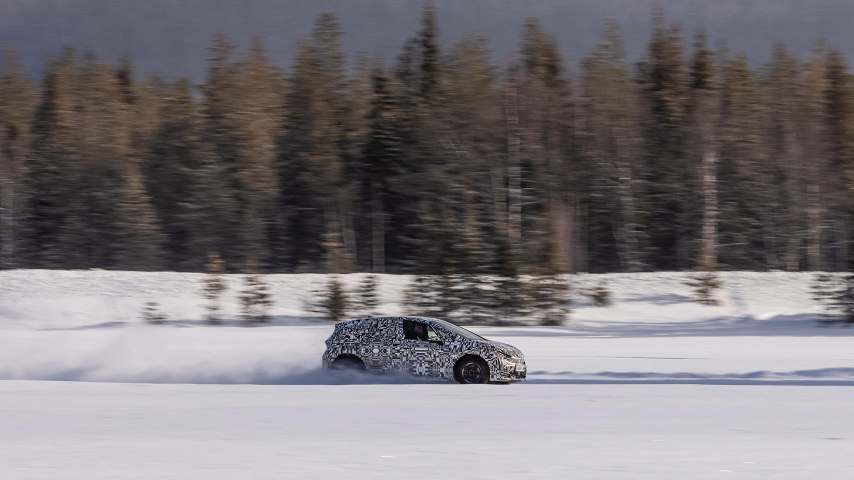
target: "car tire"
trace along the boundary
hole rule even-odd
[[[482,384],[489,383],[489,370],[485,361],[478,357],[465,357],[459,361],[455,367],[455,377],[458,383],[465,384]]]
[[[335,371],[364,372],[366,371],[366,365],[359,359],[352,356],[343,356],[335,359],[330,366],[330,370]]]

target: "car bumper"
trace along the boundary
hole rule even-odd
[[[503,366],[492,375],[491,381],[496,382],[517,382],[526,380],[527,370],[525,363],[520,364],[502,365]]]

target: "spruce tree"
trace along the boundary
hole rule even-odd
[[[158,90],[164,97],[155,129],[149,145],[144,171],[147,190],[162,226],[166,264],[170,269],[204,271],[208,252],[221,250],[224,246],[220,240],[222,232],[220,215],[224,212],[227,219],[228,206],[221,199],[229,193],[221,177],[211,170],[212,156],[207,153],[202,136],[203,127],[197,104],[192,95],[189,79],[183,78],[171,83],[161,85]]]
[[[644,158],[640,212],[645,237],[643,247],[646,262],[654,269],[678,270],[692,267],[692,238],[697,238],[698,218],[692,207],[700,204],[696,196],[697,172],[686,160],[687,105],[690,82],[680,26],[666,25],[662,14],[658,11],[654,18],[654,25],[646,56],[639,65],[638,78],[644,110],[641,121],[644,126]]]
[[[221,220],[226,226],[230,238],[224,253],[226,260],[243,263],[252,257],[266,263],[271,254],[267,239],[273,219],[274,202],[278,188],[275,172],[275,138],[280,124],[279,93],[282,84],[277,71],[270,65],[261,40],[253,40],[249,53],[243,61],[234,61],[232,57],[234,47],[224,36],[218,35],[211,50],[213,54],[204,91],[204,117],[208,142],[216,159],[224,168],[226,186],[231,193],[232,211],[221,212]]]
[[[70,262],[60,244],[59,237],[62,226],[66,222],[70,212],[69,197],[70,184],[74,179],[70,163],[81,158],[75,144],[77,134],[74,129],[77,122],[76,112],[82,109],[76,90],[79,76],[79,71],[74,50],[66,49],[61,56],[49,65],[44,76],[40,101],[34,117],[32,133],[31,153],[26,163],[27,174],[23,183],[24,219],[21,253],[27,266],[34,268],[56,268],[71,267]]]
[[[139,170],[133,165],[128,165],[126,169],[123,184],[119,191],[116,226],[117,236],[115,243],[117,253],[115,265],[119,269],[150,271],[162,269],[162,245],[164,240],[156,214],[144,185]]]
[[[281,187],[279,201],[281,206],[277,222],[280,226],[282,241],[289,249],[277,255],[277,263],[286,268],[301,271],[324,271],[334,273],[352,270],[356,247],[349,201],[350,187],[346,177],[344,144],[346,111],[350,100],[345,94],[347,85],[340,43],[341,30],[336,17],[331,14],[322,14],[316,22],[310,38],[299,44],[286,102],[284,125],[278,140],[277,172]]]
[[[22,232],[21,225],[24,218],[22,206],[24,183],[27,174],[25,160],[29,156],[32,120],[38,98],[35,89],[25,74],[14,51],[10,51],[5,54],[3,74],[0,78],[0,268],[13,268],[19,265],[25,265],[19,257]]]
[[[720,130],[720,150],[717,173],[725,182],[717,181],[718,201],[718,223],[716,227],[720,246],[716,248],[717,256],[701,260],[705,262],[718,261],[722,267],[759,268],[772,256],[775,246],[768,234],[771,226],[767,223],[776,208],[773,186],[767,180],[775,175],[769,169],[762,138],[766,127],[763,123],[765,112],[761,103],[760,88],[744,57],[740,56],[725,63],[722,90],[721,125]]]
[[[618,271],[640,271],[644,267],[641,247],[639,187],[642,172],[641,155],[641,107],[638,96],[638,89],[625,62],[623,42],[615,23],[608,23],[602,41],[582,63],[582,76],[577,134],[580,152],[579,171],[579,202],[586,213],[583,223],[584,234],[579,238],[588,265],[581,270],[593,272]]]

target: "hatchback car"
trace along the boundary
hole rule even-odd
[[[324,368],[332,370],[359,370],[373,373],[404,372],[414,375],[454,380],[460,383],[505,383],[525,380],[526,376],[526,365],[522,352],[515,347],[486,339],[464,328],[443,320],[424,317],[365,317],[336,324],[334,331],[326,341],[327,348],[322,359]]]

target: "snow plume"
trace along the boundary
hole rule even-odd
[[[163,383],[286,383],[291,375],[308,380],[319,366],[325,337],[330,333],[323,329],[288,328],[252,329],[229,327],[205,329],[188,329],[135,326],[73,331],[2,331],[7,348],[0,349],[0,379],[28,379]]]

